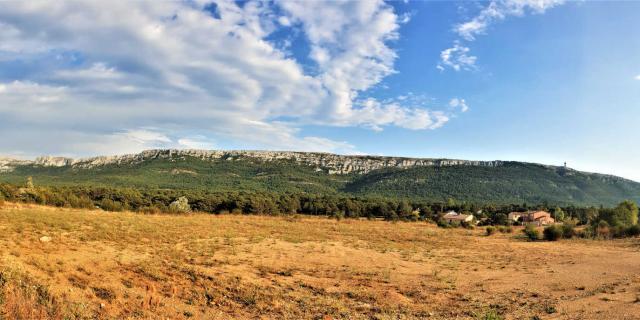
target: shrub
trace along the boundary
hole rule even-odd
[[[609,232],[611,237],[616,238],[623,238],[626,236],[627,232],[627,227],[622,225],[617,225],[619,226],[610,227]]]
[[[539,232],[535,227],[534,225],[528,224],[523,231],[528,239],[531,241],[534,241],[539,240],[540,236]]]
[[[445,220],[443,219],[441,219],[437,221],[437,223],[438,227],[445,228],[449,228],[451,227],[449,223]]]
[[[626,235],[630,237],[635,237],[640,235],[640,225],[636,225],[638,224],[630,226],[626,229]]]
[[[486,231],[486,235],[489,236],[493,235],[495,233],[496,229],[496,228],[492,226],[488,226],[485,230]]]
[[[191,209],[187,198],[183,196],[184,197],[180,197],[169,205],[169,210],[174,213],[187,213],[191,211]]]
[[[3,195],[1,193],[0,195],[0,209],[4,204],[5,200]]]
[[[483,314],[476,314],[475,317],[476,319],[481,320],[502,320],[505,318],[499,314],[496,310],[489,310]]]
[[[419,211],[412,211],[411,213],[404,215],[403,214],[403,219],[407,221],[416,221],[420,220],[421,217],[420,216]]]
[[[548,314],[552,314],[557,312],[557,310],[555,306],[548,304],[544,307],[546,313]]]
[[[576,234],[575,230],[574,229],[574,225],[570,224],[563,224],[561,228],[562,232],[562,237],[566,239],[569,239],[573,238]]]
[[[600,237],[601,238],[608,238],[610,237],[610,233],[609,224],[606,222],[608,221],[600,220],[597,225],[596,230],[596,236]]]
[[[70,196],[69,197],[69,205],[74,208],[88,209],[92,209],[96,207],[95,206],[92,200],[86,196],[81,196],[79,197],[72,195]]]
[[[146,206],[148,207],[143,207],[137,210],[139,212],[146,214],[158,214],[162,212],[161,209],[155,206]]]
[[[511,233],[513,232],[513,228],[510,226],[500,226],[499,228],[498,226],[498,231],[502,233]]]
[[[589,238],[593,238],[595,237],[593,228],[583,228],[585,229],[575,231],[575,234],[577,237],[586,239]]]
[[[120,202],[111,200],[112,199],[104,198],[100,203],[100,208],[106,211],[122,211],[123,209],[122,205]]]
[[[472,223],[464,221],[462,223],[461,221],[461,226],[466,229],[474,229],[475,227]]]
[[[543,232],[544,239],[550,241],[557,241],[557,240],[562,238],[563,234],[563,232],[562,228],[556,225],[553,225],[546,227]]]

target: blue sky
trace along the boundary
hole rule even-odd
[[[567,2],[559,0],[507,0],[487,2],[341,2],[254,2],[212,1],[103,3],[97,2],[6,2],[0,14],[0,135],[0,155],[30,157],[45,154],[76,156],[129,153],[151,148],[275,149],[489,160],[516,160],[560,165],[565,161],[576,169],[615,174],[640,181],[638,120],[640,116],[640,37],[636,36],[640,19],[640,2]]]

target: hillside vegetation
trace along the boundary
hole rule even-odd
[[[418,166],[406,168],[389,168],[374,170],[365,174],[331,174],[308,165],[287,160],[267,161],[245,157],[231,161],[222,159],[204,160],[194,157],[175,157],[167,159],[150,159],[136,163],[103,165],[90,168],[80,168],[71,166],[51,167],[32,165],[17,166],[12,172],[0,173],[0,181],[18,185],[23,184],[27,177],[32,176],[37,186],[83,186],[122,187],[142,189],[158,189],[191,190],[211,192],[226,192],[233,191],[376,197],[422,201],[445,201],[449,199],[473,203],[513,204],[518,203],[548,203],[562,205],[613,205],[625,199],[640,201],[640,183],[616,177],[580,172],[570,169],[515,162],[508,162],[496,167],[463,165],[445,166]]]
[[[562,168],[552,168],[534,164],[507,162],[503,166],[491,167],[455,166],[451,167],[419,167],[402,170],[397,169],[381,170],[357,177],[345,186],[344,190],[353,194],[380,196],[391,195],[397,197],[436,200],[451,198],[461,201],[471,202],[514,203],[545,203],[588,205],[596,205],[600,204],[611,205],[623,199],[640,200],[640,184],[635,182],[614,177],[579,172]]]

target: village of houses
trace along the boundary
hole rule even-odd
[[[527,212],[512,212],[508,214],[508,219],[517,225],[525,225],[532,224],[536,226],[542,226],[554,224],[555,220],[548,211],[529,211]],[[472,224],[477,224],[481,222],[481,220],[476,219],[473,214],[464,214],[454,211],[450,211],[443,216],[444,221],[450,224],[459,224],[463,223]]]

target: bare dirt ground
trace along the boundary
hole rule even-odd
[[[640,319],[640,241],[636,239],[611,241],[571,240],[556,242],[525,242],[517,229],[511,234],[484,235],[484,230],[442,229],[423,223],[391,223],[379,221],[333,220],[309,217],[278,217],[192,214],[187,216],[149,215],[47,208],[6,203],[0,212],[0,319],[188,319],[568,319]]]

